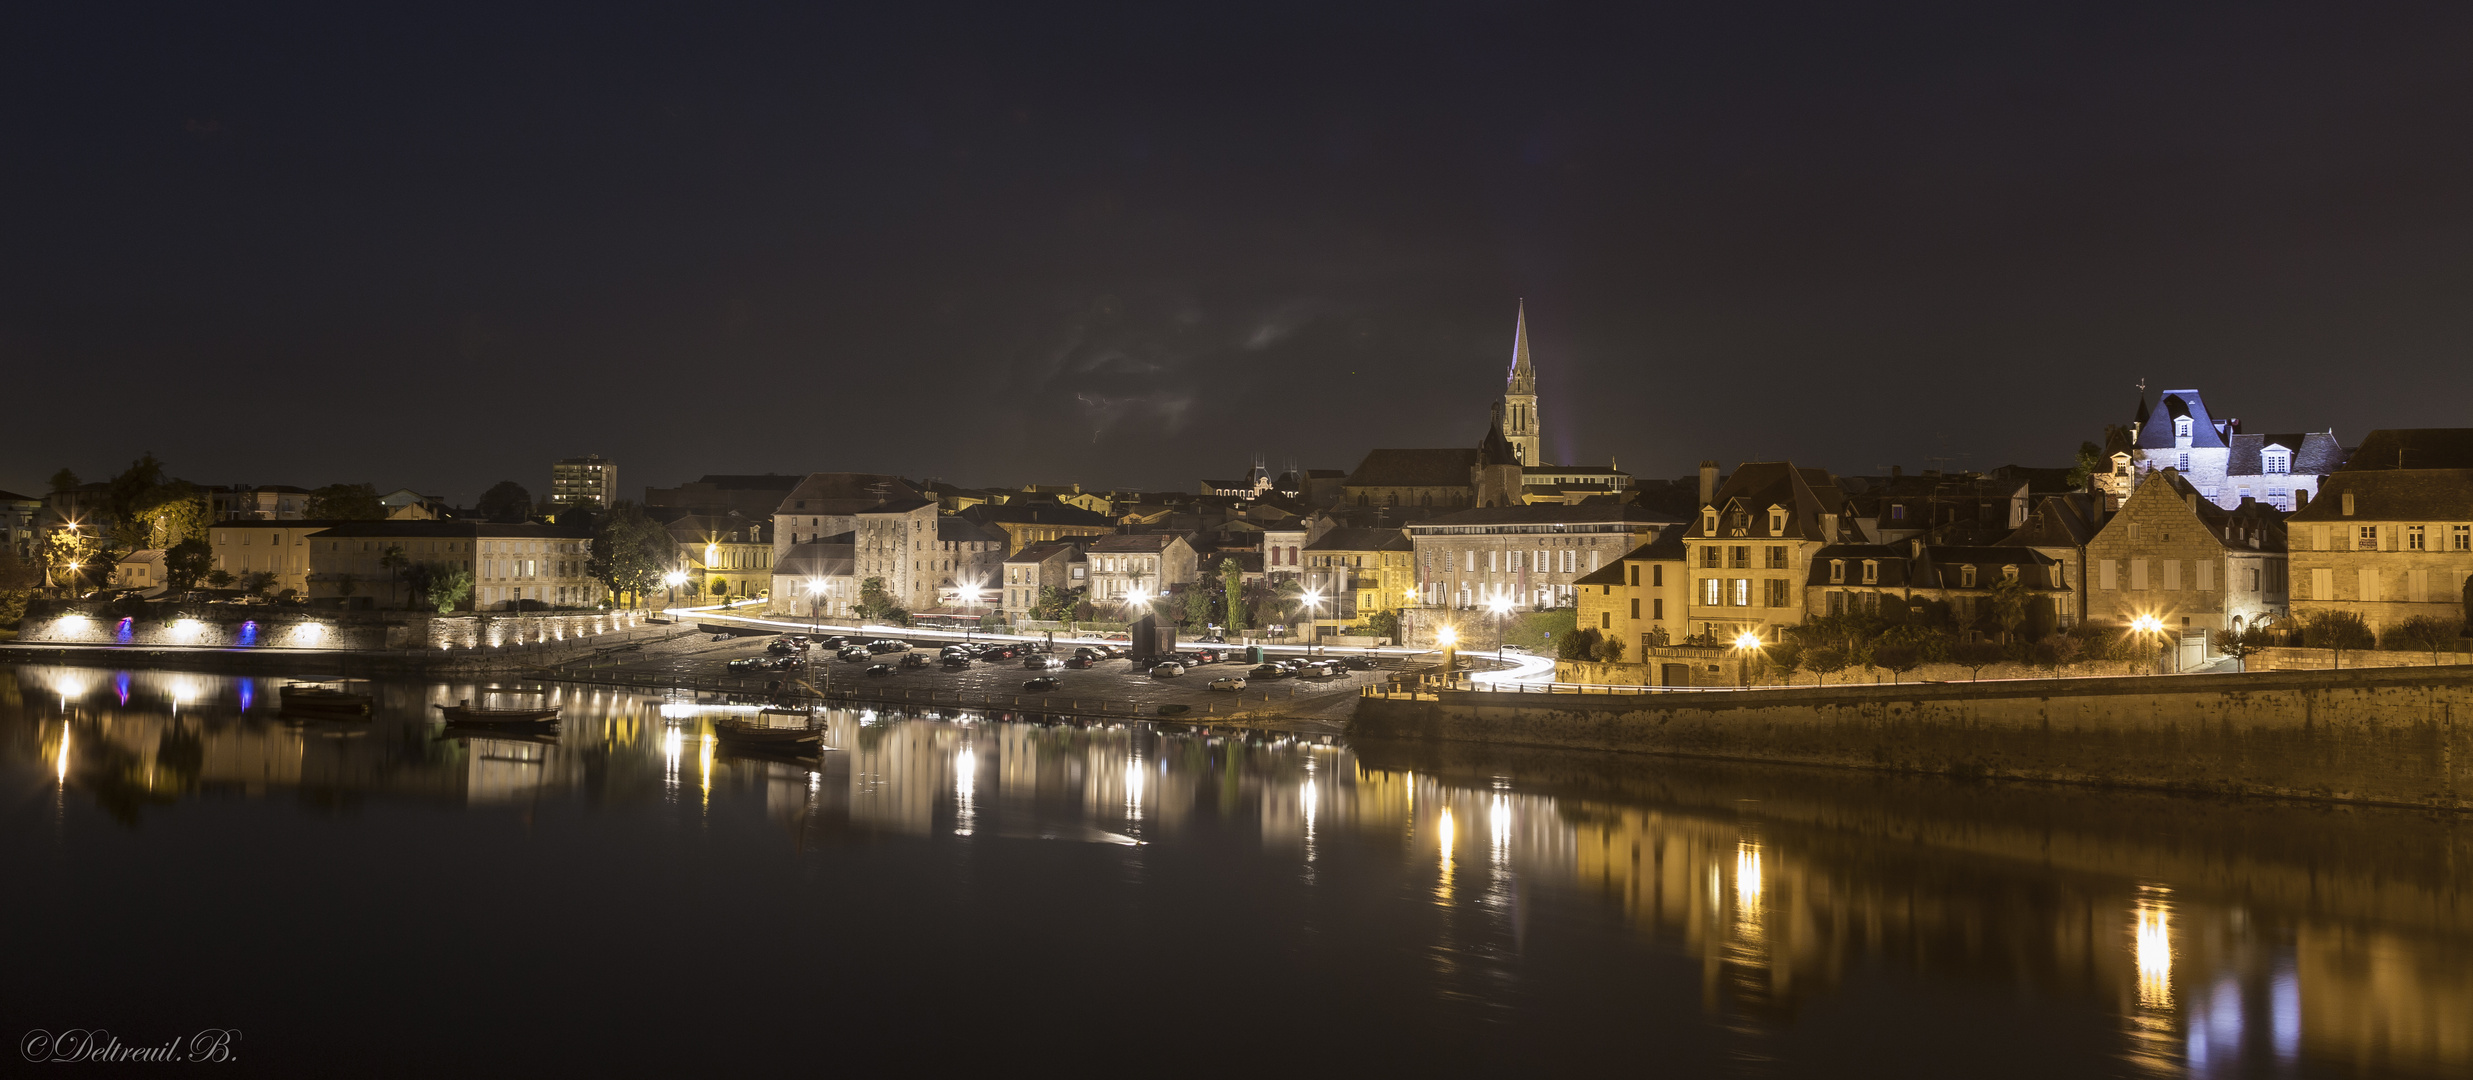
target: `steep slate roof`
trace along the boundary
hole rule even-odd
[[[902,514],[937,505],[936,500],[923,498],[893,498],[860,510],[856,513],[881,515],[886,514]]]
[[[1717,536],[1704,536],[1698,514],[1689,524],[1688,536],[1699,538],[1730,537],[1734,528],[1742,527],[1744,538],[1788,538],[1818,542],[1830,539],[1821,532],[1820,515],[1845,513],[1848,500],[1825,470],[1796,467],[1787,462],[1745,462],[1712,497],[1711,504],[1722,513]],[[1785,535],[1776,537],[1770,532],[1768,509],[1780,505],[1790,510]],[[1731,523],[1733,513],[1745,515],[1740,525]]]
[[[937,539],[941,542],[969,542],[1002,544],[1009,542],[1001,532],[955,516],[943,516],[938,518]]]
[[[2442,428],[2438,429],[2378,429],[2369,433],[2342,466],[2344,471],[2460,469],[2473,468],[2473,428]]]
[[[2104,519],[2096,497],[2083,493],[2045,497],[2030,513],[2026,523],[1999,542],[1999,546],[2026,547],[2082,547],[2099,530]]]
[[[2228,440],[2231,452],[2227,469],[2228,476],[2262,475],[2262,453],[2267,446],[2281,446],[2293,452],[2289,472],[2294,475],[2317,476],[2335,471],[2344,461],[2343,449],[2330,431],[2314,433],[2237,433]]]
[[[1424,521],[1411,523],[1412,528],[1501,525],[1635,523],[1657,525],[1678,524],[1676,518],[1624,501],[1595,499],[1576,504],[1549,503],[1545,504],[1475,508],[1436,516]]]
[[[1073,505],[1057,503],[1010,503],[1002,505],[983,504],[965,508],[955,516],[982,524],[1037,524],[1097,527],[1112,527],[1115,523],[1111,518]]]
[[[1122,534],[1094,538],[1087,550],[1098,552],[1125,552],[1148,553],[1163,551],[1173,543],[1184,538],[1180,533],[1146,533],[1142,534]]]
[[[1398,529],[1364,528],[1333,528],[1305,547],[1304,551],[1411,551],[1413,547],[1405,533]]]
[[[2216,421],[2207,411],[2198,391],[2194,389],[2167,390],[2142,425],[2136,444],[2139,449],[2172,449],[2178,444],[2173,421],[2184,416],[2193,419],[2190,445],[2195,448],[2218,448],[2226,445],[2216,426]]]
[[[41,502],[39,498],[27,496],[4,490],[0,490],[0,502]]]
[[[531,523],[495,523],[465,520],[391,520],[351,521],[332,524],[314,533],[317,539],[468,538],[505,539],[589,539],[593,533],[588,529]],[[214,527],[252,526],[306,527],[310,522],[213,522]]]
[[[1807,577],[1807,585],[1824,586],[1833,584],[1869,588],[1906,588],[1911,586],[1909,547],[1905,545],[1836,544],[1822,547],[1813,554]],[[1862,582],[1860,566],[1865,559],[1879,562],[1878,581]],[[1831,560],[1844,560],[1847,564],[1844,581],[1833,583],[1827,579]]]
[[[759,542],[745,535],[752,528],[760,528],[770,523],[762,521],[751,521],[740,515],[689,515],[682,515],[667,523],[666,528],[675,540],[682,543],[727,542]]]
[[[815,473],[809,475],[787,494],[775,512],[779,514],[850,515],[869,510],[889,500],[918,500],[923,493],[902,478],[888,474],[848,473]]]
[[[1009,564],[1033,564],[1042,563],[1062,553],[1069,553],[1068,562],[1081,557],[1082,551],[1080,545],[1063,542],[1042,542],[1026,546],[1019,552],[1004,561]]]
[[[2286,520],[2292,523],[2342,523],[2372,521],[2464,521],[2473,518],[2473,468],[2358,471],[2348,468],[2325,477],[2318,495],[2305,508],[2295,511]],[[2343,496],[2354,496],[2354,514],[2343,514]]]
[[[1369,452],[1356,469],[1345,481],[1347,487],[1471,487],[1471,471],[1478,463],[1479,451],[1474,448],[1445,449],[1376,449]]]

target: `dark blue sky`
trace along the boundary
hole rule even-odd
[[[2130,412],[2135,382],[2205,388],[2210,404],[2259,430],[2467,424],[2473,332],[2473,6],[1588,5],[660,6],[18,6],[0,17],[0,359],[14,402],[0,487],[33,488],[62,464],[98,476],[150,447],[195,481],[406,484],[466,501],[499,478],[543,489],[551,457],[596,452],[618,459],[629,492],[707,472],[871,469],[981,483],[1037,481],[1180,487],[1269,458],[1348,469],[1368,447],[1473,444],[1507,362],[1514,300],[1528,298],[1551,456],[1677,476],[1703,458],[1787,457],[1836,469],[2052,463]]]

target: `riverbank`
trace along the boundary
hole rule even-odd
[[[2462,811],[2473,809],[2462,791],[2473,739],[2459,715],[2473,721],[2473,667],[2417,668],[1814,688],[1668,694],[1550,695],[1479,692],[1372,695],[1360,700],[1347,729],[1352,738],[1595,751],[2245,796],[2262,796]]]
[[[153,644],[107,645],[20,641],[0,644],[0,663],[96,666],[129,666],[230,674],[362,677],[393,675],[439,677],[522,672],[628,650],[695,634],[694,629],[656,625],[614,631],[593,637],[448,650],[189,646]]]

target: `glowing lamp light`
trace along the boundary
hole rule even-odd
[[[823,579],[818,578],[809,580],[806,584],[806,590],[809,594],[819,596],[826,592],[826,583]]]
[[[665,574],[662,579],[664,584],[672,588],[682,585],[687,581],[688,575],[681,571],[674,570]]]
[[[1457,636],[1456,629],[1446,626],[1438,630],[1436,637],[1438,644],[1448,648],[1456,643]]]
[[[2162,621],[2157,617],[2151,614],[2143,614],[2136,617],[2131,624],[2131,629],[2136,632],[2143,633],[2160,633],[2164,628]]]
[[[709,568],[718,568],[718,548],[717,543],[708,543],[705,550],[705,565]]]
[[[175,639],[186,640],[195,638],[199,633],[201,626],[197,619],[183,618],[176,621],[172,629]]]
[[[1498,616],[1506,615],[1512,608],[1512,603],[1508,596],[1502,595],[1497,595],[1488,602],[1489,609]]]
[[[1734,646],[1739,649],[1760,649],[1763,644],[1762,640],[1754,633],[1747,631],[1739,635],[1733,642]]]

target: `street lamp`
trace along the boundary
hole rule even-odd
[[[683,571],[673,570],[664,575],[662,580],[667,588],[665,607],[674,606],[675,600],[675,589],[687,581],[689,577]]]
[[[1734,640],[1733,645],[1738,650],[1739,688],[1748,688],[1748,672],[1749,658],[1744,653],[1758,653],[1762,648],[1764,643],[1755,632],[1745,630]]]
[[[2133,633],[2151,636],[2157,648],[2162,649],[2165,629],[2161,619],[2152,614],[2141,614],[2134,618],[2130,625]]]
[[[1454,627],[1446,625],[1438,629],[1436,635],[1437,643],[1442,647],[1444,655],[1443,666],[1446,683],[1450,680],[1456,665],[1456,649],[1457,633]]]
[[[1489,608],[1497,617],[1498,663],[1504,660],[1504,620],[1513,606],[1511,599],[1507,594],[1497,593],[1488,603]]]
[[[1323,598],[1321,592],[1315,588],[1302,592],[1300,599],[1302,605],[1307,609],[1308,615],[1306,629],[1308,656],[1312,657],[1316,639],[1318,610]]]
[[[977,579],[965,579],[959,588],[959,596],[965,608],[977,607],[984,589]],[[965,640],[968,641],[975,626],[965,626]]]
[[[810,578],[806,584],[806,590],[810,596],[811,612],[811,621],[817,633],[821,635],[821,619],[820,610],[823,595],[826,589],[826,582],[820,578]]]

